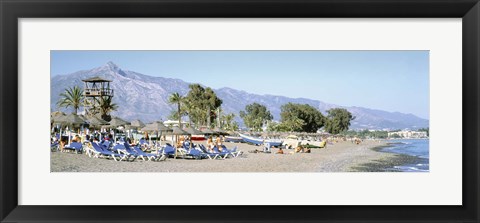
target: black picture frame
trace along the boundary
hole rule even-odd
[[[479,222],[479,170],[480,164],[478,131],[479,125],[479,97],[480,15],[480,6],[477,0],[306,0],[222,0],[145,0],[141,1],[129,0],[110,1],[78,0],[0,0],[0,30],[1,42],[0,109],[0,218],[1,222],[97,222],[101,221],[118,222],[309,222]],[[459,206],[261,206],[73,206],[28,206],[18,205],[18,141],[18,22],[18,18],[77,18],[88,18],[177,17],[194,18],[198,17],[223,18],[234,17],[267,18],[322,17],[349,18],[462,18],[463,64],[462,84],[463,160],[462,184],[463,194],[463,205]]]

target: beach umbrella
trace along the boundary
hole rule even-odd
[[[210,135],[215,133],[211,130],[207,128],[206,128],[202,130],[201,131],[205,134],[210,134]]]
[[[130,123],[118,117],[113,117],[109,123],[109,127],[112,128],[117,128],[121,126],[129,125]],[[116,143],[116,138],[114,135],[114,140]]]
[[[145,127],[145,124],[141,121],[137,119],[137,120],[132,121],[130,126],[132,127],[141,128]]]
[[[51,122],[54,123],[61,124],[63,122],[63,118],[67,115],[66,114],[62,112],[58,112],[59,111],[55,112],[52,112],[51,115]]]
[[[191,134],[187,132],[176,126],[172,127],[172,129],[173,131],[166,134],[176,135],[174,136],[185,135],[191,135]],[[177,149],[175,146],[175,159],[177,155]],[[178,140],[178,137],[175,138]]]
[[[187,127],[189,128],[186,128],[183,130],[192,135],[203,135],[204,133],[191,127]]]
[[[76,114],[72,113],[71,114],[61,117],[57,120],[63,125],[68,126],[79,126],[83,124],[85,124],[85,120],[80,117]]]
[[[217,127],[213,129],[214,132],[219,135],[228,135],[228,133],[224,131]]]
[[[79,127],[83,124],[85,124],[85,121],[76,114],[72,113],[68,115],[62,117],[58,120],[61,125],[68,127],[66,128],[70,127],[72,128]],[[69,130],[68,143],[69,145],[70,143],[70,132]]]
[[[160,133],[160,138],[163,132],[172,132],[173,130],[167,127],[160,121],[157,121],[152,123],[146,125],[146,126],[141,129],[141,131],[148,132],[148,131],[153,132],[151,131],[157,132],[157,141],[158,139],[158,133]]]
[[[114,128],[116,127],[123,126],[131,124],[130,123],[118,117],[113,117],[109,123],[110,126]]]
[[[93,116],[89,118],[86,121],[92,126],[99,127],[104,125],[108,125],[109,123],[106,121],[95,116]]]

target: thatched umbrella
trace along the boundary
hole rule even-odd
[[[109,123],[109,127],[112,128],[116,128],[121,126],[130,125],[130,123],[118,117],[113,117]],[[116,138],[114,135],[114,140],[116,143]]]
[[[173,130],[167,127],[160,121],[158,121],[151,123],[146,125],[146,126],[141,129],[141,131],[147,132],[149,131],[158,133],[157,134],[157,141],[159,136],[158,134],[160,133],[160,138],[162,134],[162,133],[167,132],[172,132]]]
[[[109,123],[106,121],[95,116],[88,118],[87,121],[91,126],[99,127],[104,125],[108,125]]]
[[[137,120],[132,121],[130,126],[132,127],[141,128],[145,127],[145,124],[141,121],[137,119]]]
[[[202,130],[201,131],[205,134],[209,134],[210,135],[215,133],[211,130],[207,128],[206,128]]]
[[[203,135],[204,133],[191,127],[187,127],[189,128],[186,128],[183,130],[192,135]]]
[[[213,129],[214,132],[219,135],[228,135],[228,133],[224,132],[224,131],[217,127]]]
[[[130,123],[118,117],[114,117],[114,119],[113,117],[109,123],[110,126],[113,127],[117,127],[121,126],[130,125]]]
[[[76,114],[72,113],[68,115],[62,117],[58,120],[61,125],[68,127],[73,127],[71,128],[82,126],[80,125],[85,124],[85,121]],[[70,144],[70,132],[69,130],[68,144]]]
[[[175,135],[178,142],[178,136],[181,135],[191,135],[191,134],[187,132],[176,126],[172,127],[172,129],[173,131],[166,134],[168,134]],[[177,149],[175,146],[175,159],[177,156]]]

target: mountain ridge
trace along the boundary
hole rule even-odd
[[[176,107],[168,103],[168,96],[175,91],[182,95],[187,95],[189,83],[177,78],[169,78],[142,74],[134,71],[124,70],[111,61],[106,64],[95,68],[77,71],[70,74],[51,76],[51,110],[66,110],[57,108],[56,103],[59,99],[59,95],[64,89],[75,85],[83,87],[82,79],[97,76],[112,80],[111,85],[115,93],[113,101],[119,105],[119,109],[111,114],[130,120],[139,119],[145,122],[150,122],[161,119],[165,120]],[[327,103],[317,100],[305,98],[291,98],[284,96],[267,94],[259,95],[228,87],[213,89],[223,101],[222,108],[225,113],[236,113],[236,121],[241,121],[238,114],[239,110],[244,110],[245,105],[255,102],[263,104],[269,108],[275,120],[280,120],[280,105],[290,102],[295,103],[308,104],[318,109],[324,114],[329,109],[337,107],[348,109],[356,118],[352,122],[351,129],[416,129],[428,126],[428,120],[420,118],[412,114],[407,114],[399,112],[392,112],[356,106],[343,106]]]

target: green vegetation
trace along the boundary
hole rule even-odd
[[[281,123],[276,126],[277,131],[286,131],[309,132],[315,132],[319,129],[324,126],[325,118],[320,111],[313,107],[307,104],[302,104],[288,103],[281,106]]]
[[[210,87],[204,88],[199,84],[191,84],[189,86],[190,90],[184,99],[183,103],[189,117],[190,121],[196,123],[198,126],[206,124],[208,127],[212,127],[211,125],[212,121],[216,118],[217,114],[213,111],[220,107],[223,102],[215,93]]]
[[[184,99],[178,92],[174,92],[176,93],[171,94],[169,98],[169,103],[172,104],[176,104],[177,106],[177,116],[179,123],[179,127],[182,128],[181,121],[182,114],[181,111],[181,104],[183,103],[183,99]]]
[[[333,134],[338,134],[341,132],[348,130],[351,121],[355,119],[349,111],[345,109],[341,108],[334,108],[327,111],[327,121],[325,125],[325,130],[330,133]]]
[[[364,139],[367,138],[379,138],[384,139],[388,137],[388,132],[386,131],[379,131],[377,130],[371,131],[367,129],[366,130],[356,131],[353,130],[345,131],[339,134],[348,137],[356,137]]]
[[[72,87],[74,88],[70,87],[69,89],[65,89],[65,92],[60,94],[61,97],[57,104],[58,107],[63,107],[67,108],[69,107],[73,107],[75,115],[76,113],[77,115],[78,110],[82,104],[83,94],[83,90],[76,86]]]
[[[420,131],[426,132],[428,137],[429,137],[429,128],[421,128],[417,130]]]
[[[112,102],[112,97],[98,97],[100,98],[96,98],[96,103],[100,106],[97,108],[92,108],[93,112],[90,113],[95,114],[98,112],[94,111],[98,109],[98,110],[100,113],[103,120],[107,120],[107,121],[111,120],[110,112],[114,111],[118,109],[118,105]]]
[[[235,114],[233,113],[229,113],[231,114],[223,115],[225,116],[221,117],[221,121],[225,130],[230,130],[234,131],[238,130],[239,127],[237,122],[235,120],[234,122]]]
[[[254,104],[250,104],[245,107],[245,111],[240,111],[240,116],[244,121],[245,125],[249,128],[253,129],[255,131],[260,131],[264,123],[273,119],[273,117],[268,109],[263,105],[256,103],[252,103]]]

